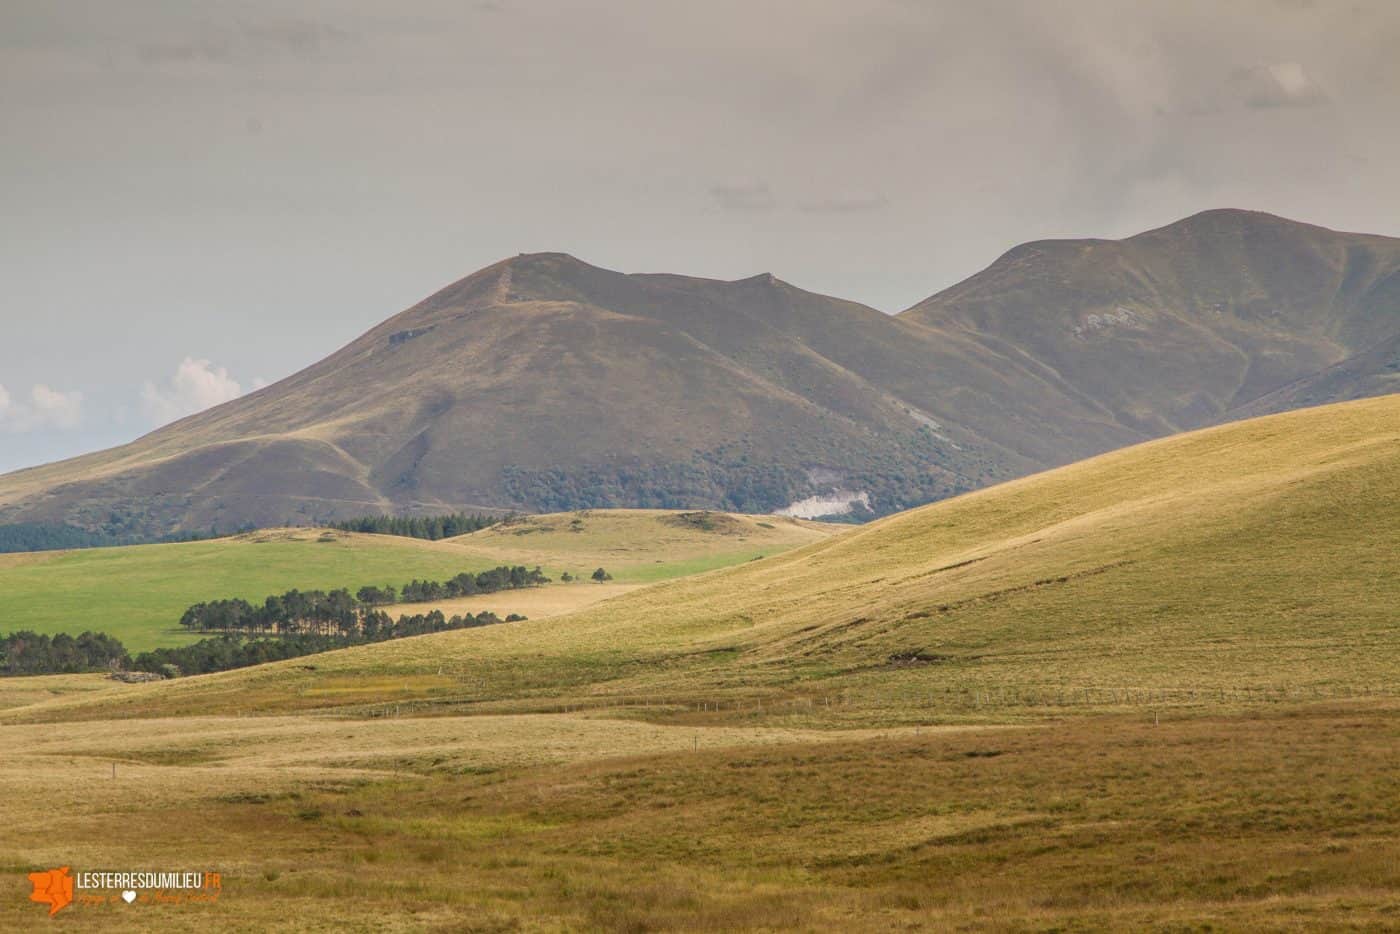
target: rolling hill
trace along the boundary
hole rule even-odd
[[[799,289],[767,274],[731,282],[667,275],[623,275],[556,253],[526,254],[498,263],[449,286],[295,376],[111,450],[0,477],[0,522],[66,523],[146,532],[303,524],[376,512],[492,508],[544,511],[621,506],[877,516],[1157,436],[1242,416],[1396,390],[1400,329],[1400,240],[1338,233],[1257,213],[1216,210],[1122,241],[1048,241],[1016,247],[983,272],[896,316]]]
[[[1159,440],[907,512],[761,561],[642,589],[572,615],[482,630],[425,637],[322,655],[314,672],[280,664],[109,693],[114,709],[207,711],[412,703],[432,709],[531,710],[569,704],[611,708],[668,698],[684,707],[723,703],[799,702],[804,719],[866,722],[967,714],[974,708],[1113,705],[1128,696],[1152,696],[1157,703],[1212,704],[1260,690],[1318,696],[1394,689],[1400,666],[1394,608],[1400,593],[1394,558],[1400,543],[1400,396],[1394,395],[1244,421]],[[88,708],[49,706],[42,716],[84,716]]]
[[[0,856],[13,879],[0,896],[0,924],[26,930],[38,915],[23,874],[47,866],[216,866],[224,885],[215,905],[73,906],[72,914],[118,930],[148,930],[155,910],[171,930],[397,929],[896,930],[1384,929],[1394,924],[1400,826],[1396,771],[1400,514],[1400,395],[1257,418],[1158,440],[886,518],[760,561],[654,585],[556,618],[400,640],[250,669],[146,685],[114,685],[95,676],[7,679],[0,696],[9,753],[0,764]],[[608,515],[588,534],[559,515],[496,530],[495,547],[565,549],[582,534],[616,553],[628,534]],[[687,521],[663,534],[706,532]],[[633,524],[655,535],[656,516]]]

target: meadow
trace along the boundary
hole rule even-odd
[[[1379,930],[1400,922],[1400,779],[1393,753],[1400,740],[1396,703],[1375,700],[1332,704],[1268,704],[1241,714],[1123,715],[1047,720],[1032,726],[820,731],[750,726],[677,727],[576,714],[366,719],[302,716],[185,718],[2,727],[10,750],[0,769],[6,827],[0,862],[13,880],[0,895],[0,927],[32,930],[44,912],[28,902],[22,873],[49,866],[201,869],[223,873],[217,904],[74,905],[54,920],[74,929],[405,931],[617,930]]]
[[[413,539],[311,530],[277,530],[206,541],[0,556],[0,591],[3,595],[5,631],[28,629],[44,633],[102,631],[117,637],[132,651],[185,643],[199,638],[179,629],[179,617],[191,604],[210,599],[239,597],[260,603],[267,595],[293,589],[327,589],[389,583],[397,586],[414,577],[445,578],[465,570],[481,571],[492,565],[433,543]]]
[[[598,566],[606,566],[618,584],[648,582],[738,563],[826,537],[829,527],[780,519],[716,515],[720,530],[665,523],[674,513],[651,511],[603,511],[519,520],[504,534],[488,530],[442,542],[316,529],[267,530],[209,541],[0,556],[0,590],[4,603],[0,631],[31,630],[42,633],[104,631],[120,639],[131,652],[186,643],[198,638],[177,626],[184,609],[199,601],[238,597],[259,603],[268,595],[288,590],[391,585],[398,587],[412,579],[442,580],[464,571],[481,571],[503,564],[540,565],[556,581],[565,571],[585,580]],[[500,614],[549,615],[596,602],[602,594],[578,588],[546,597],[506,594],[477,603]],[[555,526],[568,530],[561,534],[537,534],[523,547],[519,530]]]
[[[684,577],[769,556],[846,531],[850,527],[777,516],[754,516],[700,511],[690,512],[637,509],[597,509],[535,516],[519,516],[498,525],[449,540],[467,550],[511,564],[550,566],[584,579],[598,567],[603,567],[620,583],[649,583]]]
[[[723,570],[653,584],[547,619],[364,646],[250,669],[143,685],[17,678],[0,697],[0,732],[10,753],[0,767],[1,861],[19,881],[0,897],[0,925],[34,919],[21,873],[50,865],[211,867],[229,879],[217,906],[76,906],[62,919],[76,927],[141,930],[155,915],[169,929],[406,930],[1376,930],[1400,926],[1400,501],[1400,396],[1280,415],[1158,441],[905,513]],[[521,542],[581,534],[558,528],[517,536]]]

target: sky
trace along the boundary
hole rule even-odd
[[[796,285],[896,312],[979,270],[1016,243],[1049,237],[1123,237],[1214,206],[1257,209],[1341,229],[1400,235],[1400,4],[1390,0],[1139,0],[684,0],[399,0],[393,4],[363,0],[5,0],[0,6],[0,473],[125,442],[172,420],[294,373],[451,281],[514,253],[558,250],[621,272],[671,272],[730,279],[770,272]]]

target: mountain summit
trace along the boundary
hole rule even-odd
[[[965,334],[1068,393],[1088,401],[1117,422],[1150,437],[1255,414],[1400,390],[1395,340],[1400,336],[1400,240],[1340,233],[1258,212],[1214,209],[1124,240],[1058,240],[1027,243],[1010,251],[984,271],[914,306],[899,317],[949,333]]]
[[[716,507],[753,512],[881,514],[1159,435],[1249,414],[1400,390],[1400,240],[1330,231],[1248,211],[1212,211],[1124,240],[1039,241],[1014,248],[984,271],[896,316],[794,287],[768,274],[728,282],[665,274],[620,274],[559,253],[521,254],[456,281],[295,376],[114,449],[0,477],[0,521],[62,522],[146,532],[312,522],[382,511],[476,508],[555,510],[599,506]]]

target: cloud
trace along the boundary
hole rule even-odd
[[[142,63],[155,66],[173,64],[185,64],[199,62],[226,64],[230,59],[231,53],[229,41],[222,39],[208,38],[197,40],[153,43],[141,46],[138,50],[138,57]]]
[[[798,207],[803,213],[822,214],[851,214],[868,213],[882,210],[888,206],[888,200],[883,196],[868,194],[851,194],[824,198],[804,203]]]
[[[46,428],[69,429],[77,427],[81,420],[82,393],[75,391],[67,392],[57,391],[44,384],[35,384],[31,389],[28,402],[17,400],[0,384],[0,430],[23,432]]]
[[[214,365],[209,360],[184,357],[166,386],[158,386],[149,380],[144,383],[141,394],[144,412],[152,423],[162,425],[231,400],[242,394],[242,388],[224,367]]]
[[[753,213],[772,211],[776,206],[776,200],[767,182],[759,181],[713,185],[708,192],[722,210],[728,211]]]
[[[1300,63],[1285,62],[1265,65],[1236,73],[1235,80],[1242,85],[1245,105],[1253,109],[1262,109],[1286,107],[1311,107],[1326,103],[1326,96]]]
[[[318,52],[323,46],[350,38],[351,34],[345,30],[333,25],[300,20],[293,20],[243,28],[243,35],[251,42],[268,46],[279,47],[289,52],[300,55]]]
[[[203,63],[225,65],[241,60],[263,61],[287,58],[300,59],[313,57],[330,45],[351,38],[351,34],[337,26],[301,20],[289,20],[246,26],[233,30],[219,30],[169,41],[148,42],[137,47],[137,57],[142,63],[153,66]]]

